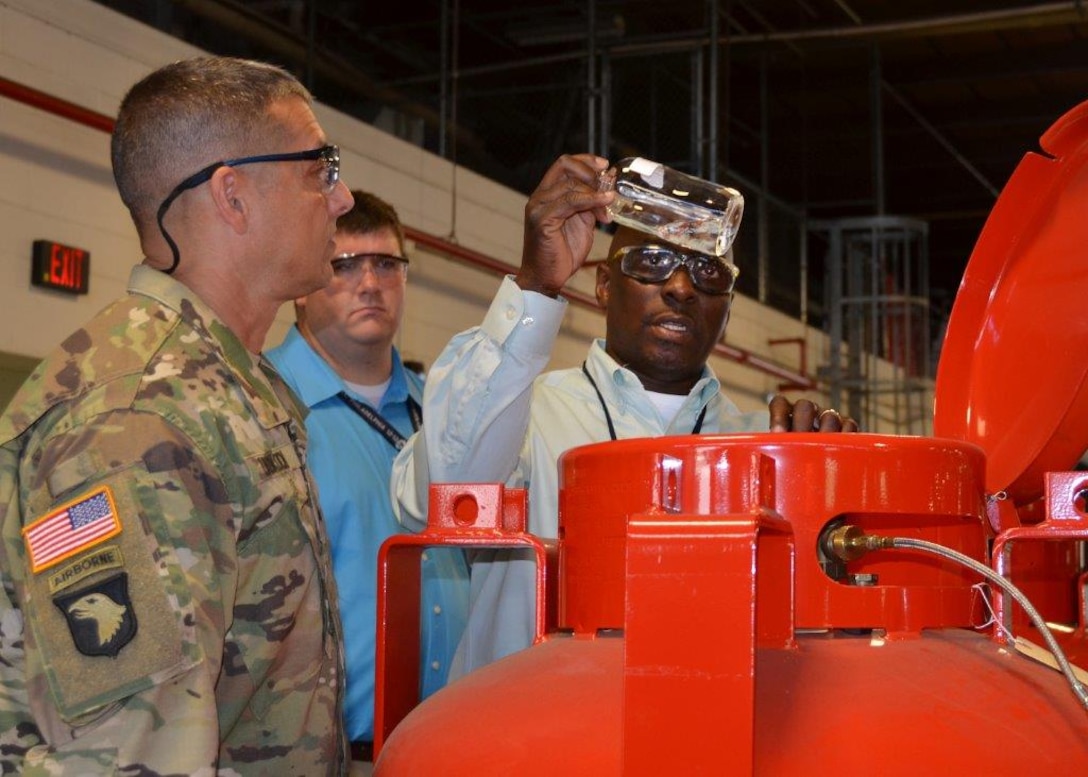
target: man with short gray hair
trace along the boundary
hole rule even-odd
[[[145,259],[131,273],[128,292],[70,336],[32,373],[0,422],[0,772],[27,774],[343,774],[348,760],[340,713],[343,678],[341,631],[326,533],[305,463],[306,439],[301,410],[260,351],[279,305],[323,286],[329,279],[336,218],[351,206],[351,196],[339,178],[339,156],[314,117],[308,92],[288,73],[263,63],[208,56],[167,65],[136,84],[122,101],[111,148],[118,189],[136,225]]]

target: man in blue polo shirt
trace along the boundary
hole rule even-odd
[[[354,208],[338,218],[332,280],[326,288],[296,300],[297,323],[281,344],[267,355],[310,412],[305,422],[311,442],[306,458],[317,482],[321,507],[326,519],[341,602],[348,676],[344,715],[355,761],[368,761],[374,726],[376,570],[377,552],[384,539],[404,530],[393,517],[389,492],[391,465],[401,445],[419,427],[423,379],[405,367],[393,342],[403,314],[408,261],[405,256],[403,230],[394,208],[372,194],[353,190]],[[428,696],[446,683],[449,664],[464,628],[468,604],[468,570],[460,549],[426,550],[423,565],[423,611],[421,655],[422,696]]]

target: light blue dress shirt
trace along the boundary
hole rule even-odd
[[[389,492],[389,478],[396,451],[383,435],[368,424],[337,395],[347,389],[344,382],[293,326],[282,344],[266,355],[309,410],[306,422],[309,439],[307,461],[316,482],[329,537],[340,600],[346,656],[347,686],[344,706],[347,731],[351,741],[368,741],[373,738],[374,710],[377,554],[380,544],[391,535],[408,531],[394,519]],[[421,693],[425,697],[445,685],[450,664],[466,623],[469,595],[468,569],[460,549],[452,549],[427,549],[423,564],[421,644]],[[377,411],[406,438],[413,432],[407,403],[410,395],[420,402],[423,380],[405,369],[394,347],[392,378]]]
[[[522,290],[509,277],[504,280],[481,326],[456,334],[429,372],[423,409],[424,429],[409,440],[394,464],[392,483],[398,518],[408,526],[418,526],[425,516],[427,486],[432,482],[503,482],[509,487],[528,488],[528,531],[546,539],[558,534],[558,457],[569,448],[609,440],[608,425],[595,390],[579,367],[543,373],[566,309],[566,301]],[[452,678],[530,645],[535,631],[535,564],[524,551],[483,551],[472,556],[470,620],[450,674]],[[707,433],[768,431],[769,412],[742,413],[721,391],[721,384],[708,366],[672,419],[663,419],[636,374],[616,363],[605,351],[603,339],[592,342],[585,362],[609,409],[619,440],[691,433],[704,406],[707,411],[701,431]]]

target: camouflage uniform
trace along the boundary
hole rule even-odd
[[[341,632],[325,532],[304,463],[306,440],[298,406],[266,361],[253,356],[190,290],[163,274],[141,265],[133,270],[129,293],[67,339],[31,376],[0,421],[0,763],[3,774],[229,774],[314,775],[343,773],[348,758],[341,723]]]

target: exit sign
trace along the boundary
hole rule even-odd
[[[45,240],[36,240],[33,244],[31,281],[33,285],[55,289],[74,294],[87,294],[89,286],[89,251]]]

